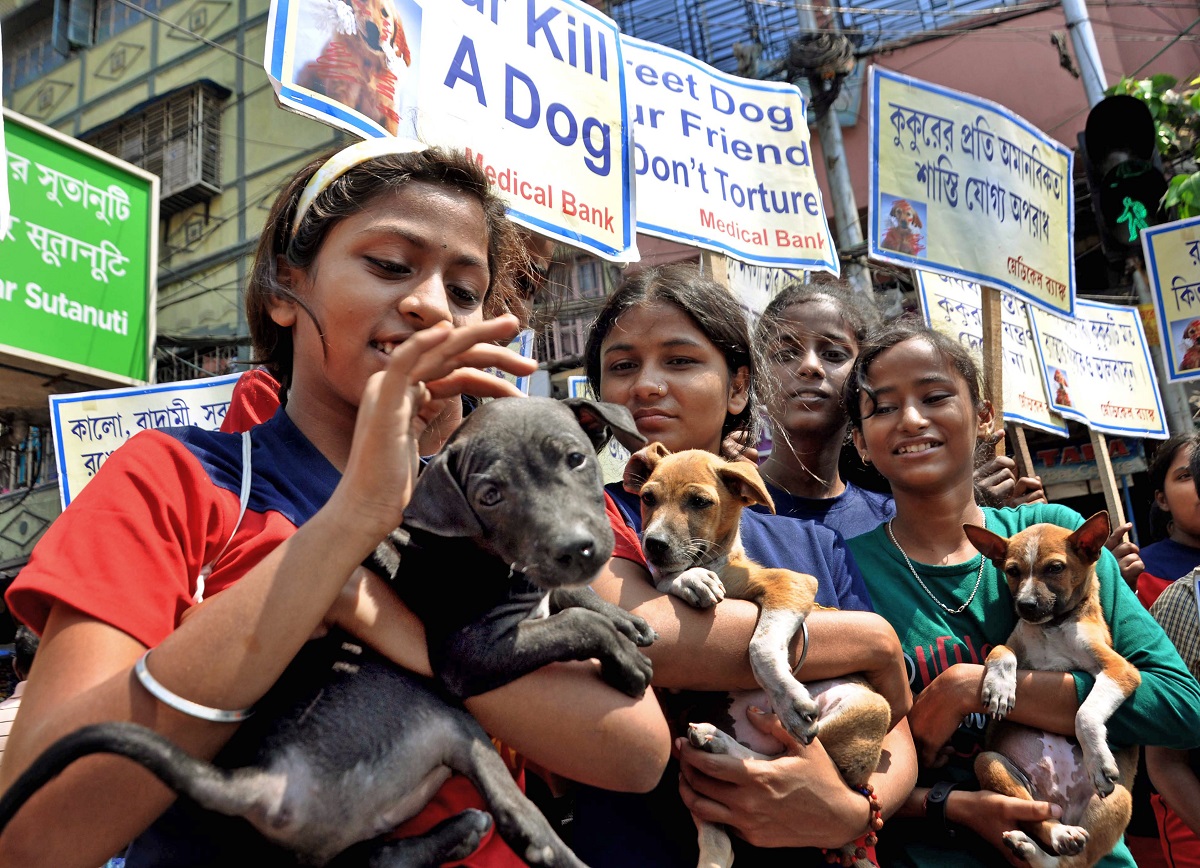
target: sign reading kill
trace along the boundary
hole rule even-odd
[[[499,187],[514,220],[551,237],[617,262],[636,261],[633,183],[619,31],[611,19],[579,0],[420,2],[416,0],[272,0],[265,64],[281,105],[364,137],[398,136],[466,150]]]
[[[839,259],[829,230],[813,163],[803,95],[793,84],[739,78],[722,72],[678,51],[630,37],[621,38],[635,138],[634,151],[639,231],[724,253],[753,265],[802,268],[839,273]]]
[[[1165,354],[1168,379],[1172,382],[1200,378],[1200,216],[1144,229],[1141,237],[1160,335]]]
[[[1006,421],[1015,422],[1064,437],[1068,435],[1067,422],[1050,408],[1040,358],[1035,347],[1026,304],[1010,293],[1001,292],[1003,414]],[[920,303],[927,325],[962,343],[981,361],[984,344],[980,285],[917,270]]]
[[[1169,433],[1139,314],[1135,308],[1078,299],[1074,317],[1064,317],[1033,307],[1029,311],[1037,349],[1041,359],[1051,406],[1064,416],[1081,422],[1098,431],[1110,434],[1166,439]]]
[[[881,260],[1006,289],[1047,310],[1071,314],[1074,303],[1072,152],[1005,108],[992,102],[875,67],[870,72],[870,189],[869,254]]]

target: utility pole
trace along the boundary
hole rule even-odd
[[[836,240],[839,251],[853,248],[863,243],[863,238],[840,125],[836,113],[831,106],[822,113],[818,112],[816,123],[836,218]],[[871,297],[873,292],[869,270],[862,264],[853,262],[846,265],[844,275],[855,291]],[[801,29],[812,35],[819,32],[815,14],[808,4],[798,4],[795,11]],[[809,80],[815,98],[818,88],[826,87],[825,83],[812,76]],[[832,13],[831,29],[841,32],[836,13]]]
[[[1107,85],[1099,53],[1084,0],[1061,0],[1072,43],[1081,72],[1081,78],[1090,109],[1104,99]],[[1195,427],[1186,395],[1181,384],[1169,382],[1166,375],[1167,367],[1161,342],[1168,337],[1160,335],[1159,344],[1151,348],[1153,365],[1159,384],[1169,428],[1174,433],[1191,432]],[[1140,257],[1134,252],[1127,261],[1127,271],[1131,274],[1139,304],[1152,304],[1152,299]]]

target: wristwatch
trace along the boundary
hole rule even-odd
[[[938,828],[943,828],[947,836],[953,838],[956,834],[956,827],[946,820],[946,801],[951,791],[958,787],[958,784],[946,781],[941,781],[934,784],[929,790],[924,801],[925,817]]]

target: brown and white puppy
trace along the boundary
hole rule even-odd
[[[833,679],[805,686],[792,673],[789,656],[790,643],[814,605],[818,581],[812,576],[788,570],[762,567],[745,555],[739,532],[741,512],[750,505],[763,504],[774,512],[774,504],[756,467],[748,461],[726,461],[702,449],[672,453],[656,442],[632,455],[625,469],[624,487],[641,498],[643,550],[656,588],[704,609],[727,597],[754,601],[761,611],[749,648],[752,669],[763,691],[740,691],[730,697],[719,720],[735,729],[735,738],[710,723],[687,719],[687,737],[696,748],[746,759],[765,758],[782,750],[782,745],[755,732],[737,731],[737,723],[749,705],[763,705],[765,698],[790,734],[805,745],[818,737],[850,786],[863,786],[878,764],[891,717],[889,704],[860,678]],[[732,862],[731,844],[724,828],[698,820],[701,866],[729,866]]]
[[[1076,714],[1075,740],[1009,723],[995,726],[989,736],[991,750],[977,756],[975,770],[981,786],[1009,796],[1058,803],[1063,811],[1061,820],[1049,820],[1003,834],[1011,850],[1036,868],[1084,868],[1095,864],[1118,843],[1131,817],[1131,786],[1137,763],[1137,746],[1122,749],[1114,756],[1107,743],[1107,720],[1141,683],[1137,669],[1113,649],[1110,629],[1102,614],[1095,568],[1110,531],[1108,514],[1102,510],[1073,532],[1050,524],[1036,524],[1007,539],[976,525],[963,525],[970,540],[1007,578],[1019,620],[1007,643],[992,649],[986,660],[981,701],[996,721],[1004,719],[1014,707],[1017,668],[1056,671],[1084,670],[1095,674],[1095,683]]]

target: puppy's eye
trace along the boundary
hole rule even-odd
[[[503,500],[502,492],[497,488],[493,487],[489,487],[482,490],[478,496],[478,500],[481,505],[488,507],[495,506]]]
[[[644,506],[653,508],[656,504],[657,500],[652,492],[646,492],[641,495],[641,501]]]
[[[579,452],[572,452],[566,456],[566,463],[569,468],[574,469],[581,467],[586,462],[586,454]]]
[[[1014,580],[1020,578],[1021,574],[1019,567],[1014,565],[1006,567],[1005,571],[1005,575]]]
[[[714,501],[708,498],[698,495],[693,495],[687,498],[687,504],[688,508],[696,510],[704,510],[714,505]]]
[[[1051,562],[1045,566],[1044,570],[1047,574],[1054,575],[1064,572],[1065,566],[1062,562]]]

